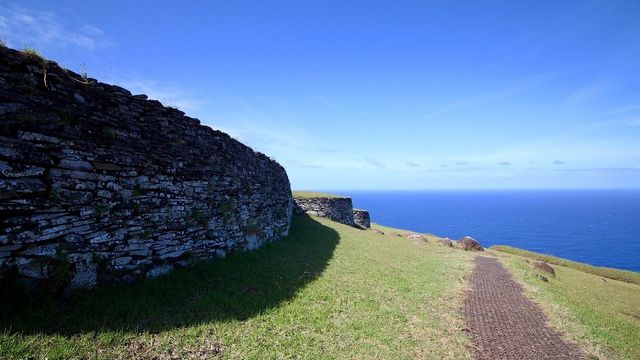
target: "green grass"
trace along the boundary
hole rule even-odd
[[[408,230],[399,229],[386,226],[375,223],[372,223],[371,226],[372,229],[377,229],[383,232],[387,235],[396,236],[401,236],[405,234],[416,233]],[[429,241],[434,242],[441,239],[443,239],[435,235],[426,233],[418,233]]]
[[[535,277],[536,273],[523,257],[509,253],[498,252],[492,247],[491,253],[498,255],[506,266],[525,287],[529,295],[538,302],[549,317],[551,325],[568,335],[570,339],[578,343],[592,358],[607,359],[640,359],[640,286],[626,282],[609,279],[580,270],[583,266],[576,267],[576,262],[567,262],[569,266],[554,265],[557,277],[551,277],[546,284]],[[528,258],[532,257],[530,252],[522,252]]]
[[[45,59],[37,49],[31,47],[27,47],[22,50],[23,54],[32,59],[43,62],[47,61]]]
[[[537,253],[508,246],[500,245],[491,246],[491,249],[503,252],[530,258],[547,262],[553,264],[564,266],[609,279],[613,279],[638,285],[640,285],[640,273],[603,267],[597,267],[582,263],[572,261],[547,255]]]
[[[292,193],[294,198],[299,198],[303,199],[310,198],[348,198],[348,196],[342,196],[342,195],[326,193],[309,191],[293,191]]]
[[[79,358],[197,358],[204,357],[267,359],[294,358],[321,359],[344,358],[375,359],[410,359],[414,358],[457,359],[470,358],[459,309],[466,284],[464,279],[470,270],[472,254],[436,245],[354,228],[320,218],[295,216],[289,237],[252,252],[238,253],[221,260],[196,264],[193,268],[175,271],[167,276],[130,285],[107,286],[80,292],[66,302],[30,302],[5,293],[0,308],[0,358],[43,358],[56,359]]]

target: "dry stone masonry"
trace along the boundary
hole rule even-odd
[[[358,209],[354,209],[353,212],[354,224],[363,228],[370,228],[370,219],[369,212],[366,210]]]
[[[316,216],[323,217],[348,225],[354,225],[353,208],[352,199],[347,197],[294,197],[295,207],[295,213],[305,213]]]
[[[293,205],[287,173],[278,163],[231,138],[226,134],[201,125],[198,121],[143,95],[133,95],[123,88],[97,82],[61,68],[54,63],[0,46],[0,278],[34,286],[53,282],[78,287],[90,287],[101,281],[128,281],[140,277],[155,277],[187,264],[193,259],[221,257],[230,252],[253,249],[288,234]],[[336,216],[351,212],[350,200],[339,206]]]

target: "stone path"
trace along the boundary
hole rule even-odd
[[[524,296],[522,287],[514,281],[509,273],[496,259],[478,256],[475,261],[475,267],[470,278],[470,290],[464,302],[463,311],[474,346],[473,351],[476,359],[587,359],[578,347],[563,340],[560,334],[546,325],[546,317],[536,304]]]

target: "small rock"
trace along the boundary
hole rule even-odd
[[[46,188],[45,184],[41,181],[37,179],[23,178],[19,179],[0,179],[0,199],[6,199],[20,197],[27,194],[39,193],[44,192]]]
[[[476,240],[469,236],[466,236],[457,241],[457,245],[464,250],[484,251],[483,247],[479,244]]]
[[[371,228],[370,230],[375,233],[378,234],[384,235],[385,233],[382,231],[376,228]]]
[[[9,164],[3,161],[0,161],[0,172],[6,177],[14,178],[34,176],[39,176],[44,174],[44,167],[39,167],[31,166],[20,164]]]
[[[406,233],[402,235],[404,237],[411,240],[415,240],[427,242],[427,240],[423,235],[415,233]]]
[[[164,266],[159,266],[152,269],[147,272],[146,277],[149,278],[154,278],[167,274],[172,271],[174,267],[170,265],[162,265]]]
[[[92,170],[93,168],[91,164],[85,161],[78,160],[74,160],[62,159],[59,165],[61,168],[65,168],[75,170]]]
[[[56,194],[61,198],[64,203],[74,205],[79,205],[86,204],[90,203],[93,199],[93,194],[89,192],[79,191],[73,191],[65,189],[57,189]]]
[[[22,255],[33,256],[49,256],[51,257],[56,255],[57,251],[57,245],[44,245],[46,246],[42,246],[32,247],[22,252]]]
[[[49,136],[38,133],[28,132],[20,132],[19,135],[20,139],[22,140],[38,142],[47,142],[51,143],[58,144],[62,142],[62,140],[56,137]]]
[[[553,268],[548,264],[544,262],[540,261],[537,261],[533,263],[534,268],[538,270],[548,274],[555,277],[555,272]]]
[[[110,163],[98,162],[93,162],[94,166],[96,170],[116,171],[123,169],[118,165]]]
[[[81,95],[77,93],[74,93],[74,97],[75,101],[82,104],[86,104],[86,102],[85,98]]]
[[[440,239],[439,242],[442,245],[448,247],[453,247],[453,242],[449,239]]]
[[[537,273],[535,276],[536,276],[536,278],[544,282],[548,282],[549,281],[548,278],[543,275]]]
[[[75,271],[70,282],[70,288],[90,288],[95,286],[97,282],[97,264],[95,263],[94,258],[91,254],[78,254],[70,256],[70,260],[75,266]]]

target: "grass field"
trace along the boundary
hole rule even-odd
[[[342,196],[344,195],[325,193],[321,192],[305,191],[293,191],[292,193],[293,197],[298,198],[304,199],[307,198],[348,198],[348,196]]]
[[[640,286],[631,283],[609,279],[582,271],[590,266],[555,258],[554,264],[561,263],[569,266],[553,265],[557,278],[550,277],[548,283],[543,282],[535,277],[535,273],[530,264],[526,263],[518,250],[505,253],[491,249],[490,253],[498,256],[519,282],[524,284],[529,295],[540,304],[549,317],[552,325],[568,335],[574,341],[581,345],[593,358],[606,359],[640,359]],[[523,254],[528,258],[538,254],[527,252]],[[576,263],[581,266],[574,269]]]
[[[491,249],[516,255],[547,262],[551,264],[561,265],[565,267],[571,268],[595,275],[607,278],[640,285],[640,273],[604,267],[598,267],[551,256],[503,245],[496,245],[491,247]]]
[[[462,359],[470,357],[466,347],[468,340],[461,330],[464,326],[458,311],[465,287],[464,279],[471,266],[472,253],[390,235],[382,235],[318,218],[295,216],[289,237],[252,252],[234,254],[222,260],[197,264],[193,268],[176,271],[164,277],[135,284],[111,286],[80,292],[63,304],[52,302],[31,303],[6,294],[0,305],[0,358],[42,358],[57,359],[80,358],[240,358],[263,359],[296,358],[321,359],[341,358],[374,359],[409,359],[413,358]]]

